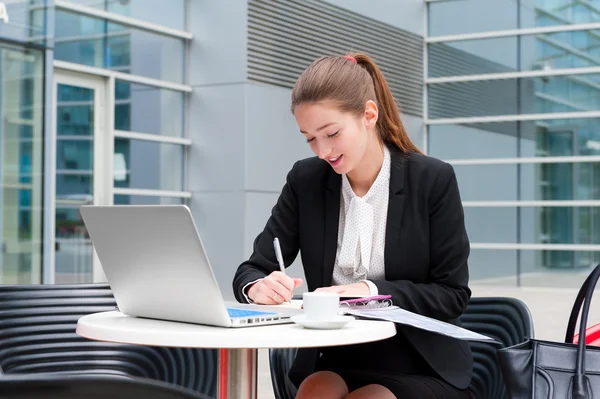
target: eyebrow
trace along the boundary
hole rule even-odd
[[[328,123],[324,125],[323,125],[317,129],[317,132],[322,130],[334,124],[336,122],[330,122],[332,123]],[[301,130],[299,131],[303,134],[308,134],[308,133]]]

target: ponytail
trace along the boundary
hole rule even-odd
[[[366,69],[372,79],[379,113],[377,124],[378,130],[383,142],[405,153],[422,153],[411,141],[406,131],[400,118],[400,113],[395,99],[392,94],[388,84],[380,69],[370,57],[364,54],[359,53],[349,54],[356,60],[357,64]]]

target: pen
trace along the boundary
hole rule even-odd
[[[280,267],[280,271],[285,274],[285,266],[283,258],[281,249],[278,238],[276,237],[273,242],[276,256],[278,262]]]

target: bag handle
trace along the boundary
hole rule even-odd
[[[567,328],[566,343],[572,343],[575,326],[579,312],[583,302],[583,307],[579,329],[579,338],[577,351],[576,368],[573,380],[572,399],[587,399],[591,397],[588,391],[589,381],[585,375],[586,330],[589,311],[594,290],[597,283],[600,278],[600,265],[598,265],[588,277],[582,286],[575,301],[569,320]]]
[[[568,323],[567,328],[565,339],[565,343],[573,343],[574,337],[575,329],[581,308],[584,299],[587,291],[587,288],[592,278],[593,272],[588,275],[586,279],[582,285],[579,291],[571,311],[570,316]],[[600,267],[598,264],[597,268]]]

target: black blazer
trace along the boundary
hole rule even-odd
[[[451,165],[421,154],[405,154],[391,149],[390,189],[385,244],[385,280],[373,280],[380,294],[391,294],[394,304],[404,309],[458,325],[458,318],[464,311],[471,294],[468,284],[468,258],[470,249],[465,227],[462,204],[454,171]],[[241,290],[246,284],[279,269],[273,248],[274,236],[279,238],[286,267],[291,265],[300,250],[307,284],[310,291],[331,285],[337,246],[338,225],[340,209],[341,177],[324,161],[314,157],[296,162],[289,173],[281,194],[263,231],[256,239],[252,256],[240,265],[234,277],[233,290],[238,301],[246,302]],[[471,380],[473,357],[467,342],[409,327],[397,325],[423,358],[441,378],[458,388],[466,388]],[[290,378],[297,385],[314,370],[318,351],[309,349],[300,349],[290,372]]]

